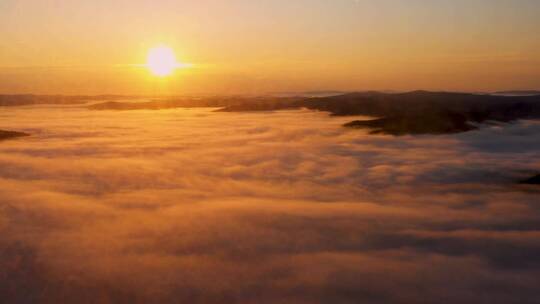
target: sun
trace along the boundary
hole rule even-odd
[[[162,45],[153,48],[149,50],[147,58],[147,66],[151,73],[156,76],[163,77],[168,76],[172,74],[176,68],[180,67],[180,65],[177,61],[173,50],[169,47]]]

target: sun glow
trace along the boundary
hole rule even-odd
[[[171,75],[175,70],[181,66],[177,61],[174,53],[172,49],[166,46],[159,46],[149,50],[147,61],[147,66],[151,73],[156,76],[163,77]]]

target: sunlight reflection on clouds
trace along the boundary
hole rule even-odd
[[[540,135],[537,122],[523,122],[504,129],[490,128],[458,135],[393,137],[369,135],[365,132],[340,128],[349,118],[330,117],[324,113],[300,110],[269,113],[220,113],[207,109],[115,112],[107,111],[94,112],[76,108],[37,107],[14,110],[0,122],[0,128],[32,132],[32,137],[0,143],[0,269],[0,295],[12,302],[73,303],[94,303],[97,298],[106,303],[179,302],[202,303],[340,303],[359,302],[380,303],[449,302],[472,303],[518,303],[540,296],[535,284],[540,274],[540,209],[536,203],[538,191],[513,186],[514,182],[539,169],[537,145]]]

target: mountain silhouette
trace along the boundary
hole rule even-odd
[[[476,129],[478,124],[490,121],[509,122],[521,119],[535,119],[540,118],[540,96],[500,96],[481,94],[417,91],[402,93],[385,93],[371,91],[318,98],[309,98],[287,103],[257,104],[246,103],[224,108],[222,111],[250,111],[271,110],[304,107],[310,109],[329,112],[333,115],[342,116],[365,115],[379,118],[371,121],[355,121],[345,124],[346,127],[363,128],[372,129],[372,133],[381,133],[394,135],[415,134],[443,134],[464,132]]]
[[[516,90],[512,91],[501,91],[493,93],[493,94],[498,95],[520,96],[535,95],[540,95],[540,91],[536,90]]]
[[[314,97],[279,97],[273,96],[247,97],[230,96],[226,97],[184,98],[173,98],[140,102],[132,102],[112,101],[90,105],[88,108],[94,110],[155,110],[185,107],[215,107],[224,112],[269,111],[304,108],[328,112],[336,116],[370,116],[377,119],[369,121],[355,121],[345,124],[346,127],[371,129],[371,133],[378,133],[395,135],[416,134],[444,134],[465,132],[476,129],[480,123],[491,121],[504,122],[510,122],[521,119],[540,119],[540,95],[525,95],[515,96],[445,92],[414,91],[403,93],[391,93],[372,91],[365,91],[334,96]]]
[[[540,185],[540,174],[537,175],[527,179],[520,182],[522,184],[539,185]]]
[[[20,132],[10,131],[0,130],[0,140],[4,140],[13,138],[29,136],[31,134],[23,133],[25,132]]]

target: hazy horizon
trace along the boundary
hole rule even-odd
[[[466,93],[469,94],[491,94],[513,92],[522,93],[533,92],[540,92],[540,89],[530,88],[523,88],[521,89],[502,89],[490,91],[463,91],[441,90],[426,90],[422,89],[406,90],[380,89],[382,90],[361,89],[351,90],[335,90],[331,89],[296,91],[275,91],[252,93],[235,93],[223,94],[207,92],[208,93],[174,94],[128,94],[126,93],[122,94],[118,93],[72,94],[53,93],[43,94],[32,92],[0,92],[0,95],[24,95],[47,96],[58,96],[75,97],[79,96],[86,97],[114,96],[125,97],[157,98],[194,97],[202,97],[200,98],[215,96],[232,97],[237,96],[241,97],[274,96],[280,97],[281,96],[315,96],[313,97],[322,96],[337,95],[353,93],[376,92],[394,94],[425,91],[426,92]]]

